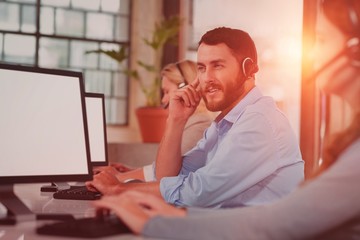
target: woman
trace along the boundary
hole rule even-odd
[[[360,193],[358,185],[360,178],[360,71],[359,37],[360,29],[360,0],[324,0],[319,18],[319,36],[317,44],[317,54],[319,66],[327,66],[318,70],[321,89],[326,93],[337,95],[349,103],[355,114],[351,125],[342,132],[335,135],[324,149],[324,163],[321,168],[321,173],[316,175],[291,194],[274,203],[262,206],[222,210],[198,209],[179,209],[166,204],[161,200],[153,196],[135,192],[128,192],[118,196],[108,196],[94,203],[99,209],[111,209],[137,234],[154,237],[177,239],[325,239],[360,239]]]
[[[170,94],[176,90],[185,86],[195,80],[197,75],[197,67],[195,62],[188,60],[184,60],[176,63],[171,63],[165,66],[161,71],[162,83],[162,90],[163,94],[162,101],[162,105],[166,108],[168,107]],[[181,150],[183,154],[193,148],[202,137],[205,130],[211,123],[212,120],[203,102],[201,102],[194,115],[191,116],[185,127],[183,134]],[[156,180],[154,174],[153,163],[142,168],[132,169],[118,163],[113,163],[111,166],[123,173],[119,174],[116,174],[118,180],[123,182],[135,179],[146,181],[152,181]],[[104,168],[98,168],[99,171]]]

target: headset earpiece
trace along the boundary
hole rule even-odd
[[[258,66],[257,65],[250,57],[247,57],[243,60],[242,65],[242,70],[245,77],[248,78],[252,77],[258,70]]]
[[[350,39],[347,42],[347,50],[348,48],[347,54],[351,61],[351,64],[356,67],[360,67],[360,42],[359,38],[355,37]]]

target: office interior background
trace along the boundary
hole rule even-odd
[[[39,67],[65,69],[82,71],[84,75],[86,91],[104,93],[106,97],[106,116],[109,142],[129,143],[142,142],[134,110],[144,104],[144,97],[139,88],[138,83],[120,72],[122,68],[135,66],[138,59],[146,59],[151,61],[152,54],[143,42],[143,38],[150,36],[155,24],[163,18],[178,15],[183,21],[178,35],[179,44],[175,47],[168,46],[165,50],[163,63],[187,59],[196,60],[197,42],[206,31],[219,26],[226,26],[246,30],[253,38],[258,49],[259,72],[256,76],[257,84],[264,94],[272,96],[280,108],[289,119],[294,130],[299,139],[303,157],[307,162],[306,168],[312,170],[314,163],[318,160],[322,137],[329,131],[333,131],[346,125],[348,117],[346,105],[333,99],[330,106],[322,107],[322,96],[316,88],[316,83],[304,81],[311,73],[312,65],[311,47],[315,37],[316,15],[319,1],[305,0],[178,0],[2,0],[0,4],[0,61]],[[104,54],[87,54],[85,52],[98,49],[119,50],[122,45],[129,47],[129,59],[119,64]],[[343,114],[331,123],[329,114],[324,114],[324,109],[338,108]],[[331,127],[324,128],[324,122]]]

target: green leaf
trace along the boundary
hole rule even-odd
[[[128,55],[126,53],[126,47],[122,46],[119,51],[111,50],[106,50],[100,49],[96,50],[86,51],[85,54],[96,53],[102,53],[110,57],[120,63],[127,59],[128,59]]]
[[[137,61],[138,64],[146,70],[150,72],[156,72],[157,70],[155,66],[154,65],[150,65],[143,62],[139,60],[140,61]]]
[[[145,44],[146,44],[151,47],[155,50],[162,48],[168,41],[174,42],[174,40],[178,33],[180,28],[181,22],[180,18],[176,16],[164,20],[159,23],[155,23],[155,28],[152,36],[151,39],[143,39]]]
[[[126,69],[122,71],[120,71],[129,77],[133,78],[137,80],[140,80],[140,76],[137,70]]]

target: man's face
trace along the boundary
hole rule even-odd
[[[208,110],[215,111],[229,112],[241,99],[243,90],[243,81],[244,77],[238,61],[229,48],[223,43],[215,45],[207,45],[202,43],[199,47],[197,55],[198,57],[197,61],[198,67],[198,75],[202,96]]]

